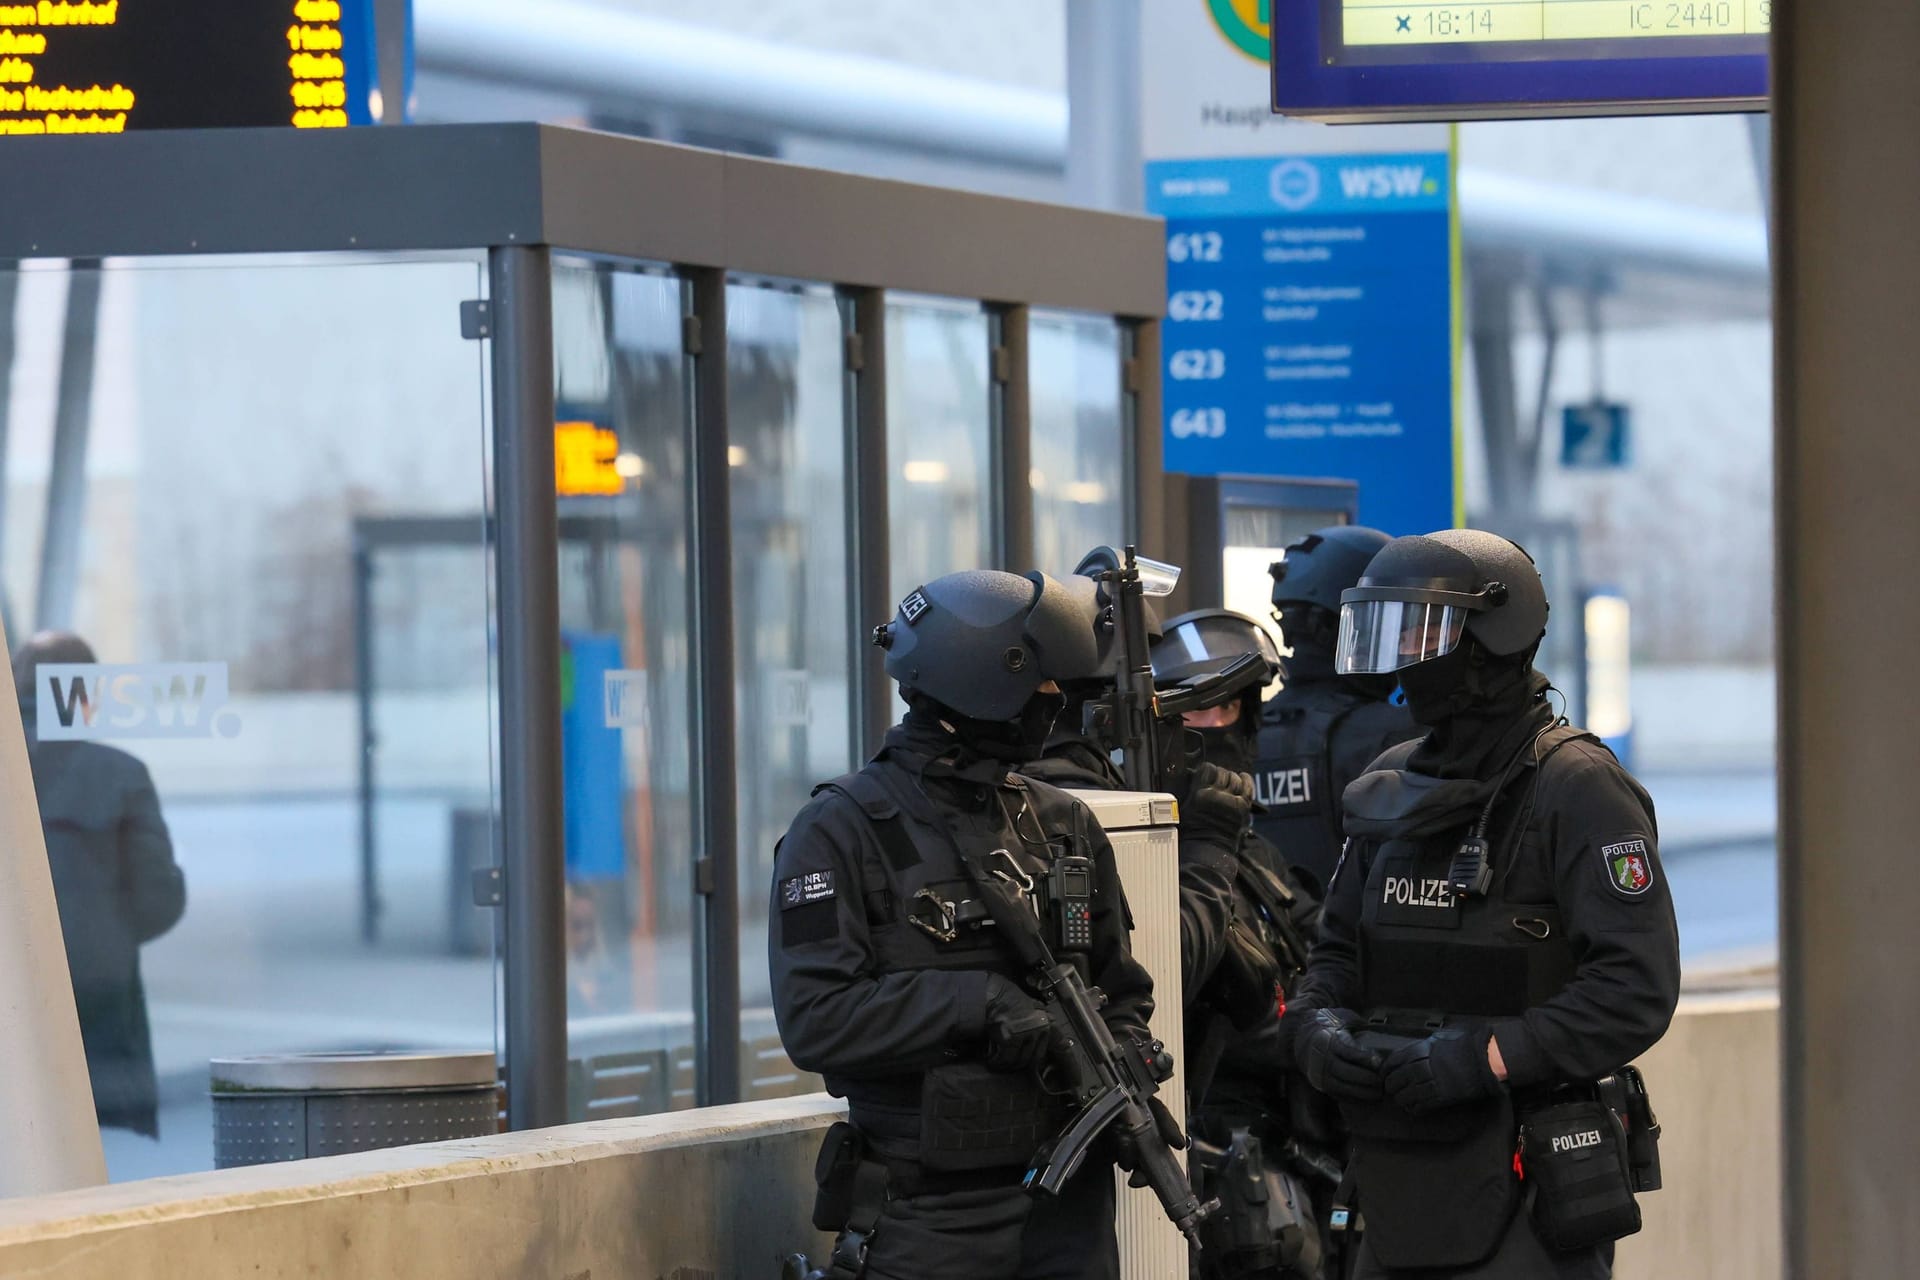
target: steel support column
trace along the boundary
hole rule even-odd
[[[1130,506],[1126,516],[1127,535],[1144,548],[1166,547],[1171,527],[1163,459],[1161,380],[1161,327],[1158,320],[1122,321],[1122,398]]]
[[[87,487],[86,464],[90,431],[102,273],[98,260],[77,259],[71,264],[59,377],[45,521],[35,613],[35,628],[44,630],[72,628],[78,591]]]
[[[411,0],[374,0],[374,13],[377,83],[382,109],[377,124],[405,124],[408,118],[409,63],[413,45]]]
[[[1120,212],[1137,212],[1142,208],[1144,183],[1140,124],[1141,0],[1067,0],[1069,142],[1066,159],[1069,197],[1077,203]]]
[[[1911,851],[1920,822],[1920,789],[1913,784],[1914,726],[1920,722],[1920,686],[1908,678],[1920,616],[1912,569],[1920,538],[1920,445],[1906,411],[1920,400],[1920,364],[1911,353],[1920,288],[1920,175],[1912,141],[1920,131],[1920,8],[1909,0],[1838,0],[1776,5],[1772,56],[1776,385],[1775,516],[1778,633],[1781,958],[1785,1257],[1789,1277],[1825,1280],[1910,1275],[1920,1254],[1920,1167],[1913,1140],[1913,1062],[1920,1053],[1920,950],[1911,943],[1920,897]]]
[[[891,686],[878,653],[867,642],[872,627],[891,619],[896,603],[891,598],[889,542],[889,483],[886,402],[886,315],[884,290],[863,288],[842,290],[841,299],[845,345],[845,403],[847,416],[849,504],[855,518],[849,532],[849,562],[853,567],[850,628],[854,645],[853,690],[854,740],[861,760],[876,751],[893,719]]]
[[[375,569],[372,551],[356,529],[352,556],[354,625],[355,693],[358,723],[357,782],[359,805],[360,923],[362,941],[370,946],[378,941],[382,906],[378,886],[376,795],[376,765],[377,735],[375,727],[373,598]]]
[[[566,1120],[567,1063],[564,827],[562,794],[557,504],[553,436],[555,416],[551,257],[545,247],[509,247],[490,250],[490,291],[500,718],[500,815],[505,904],[504,1000],[509,1124],[515,1130],[558,1125]]]
[[[740,920],[736,802],[736,721],[725,272],[716,268],[683,269],[687,300],[686,353],[688,375],[693,531],[689,582],[696,749],[696,821],[698,825],[696,1003],[699,1025],[695,1100],[703,1107],[741,1099]]]
[[[10,401],[17,340],[16,312],[19,275],[17,264],[0,263],[0,563],[4,563],[6,536],[7,493],[9,481],[8,452],[10,421]],[[4,590],[0,585],[0,631],[10,645],[17,640],[16,620]]]
[[[993,384],[991,434],[995,558],[1001,568],[1022,573],[1035,567],[1034,497],[1032,488],[1031,403],[1029,372],[1029,310],[1024,305],[994,306],[990,312],[990,373]]]

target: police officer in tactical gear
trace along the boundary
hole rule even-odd
[[[776,854],[769,944],[775,1012],[787,1053],[848,1101],[850,1125],[835,1126],[821,1152],[815,1225],[840,1232],[828,1276],[898,1280],[998,1277],[1110,1277],[1118,1274],[1113,1177],[1106,1161],[1088,1160],[1055,1199],[1031,1199],[1020,1186],[1029,1159],[1071,1119],[1039,1074],[1056,1031],[1046,1007],[1026,990],[1019,962],[992,930],[965,927],[976,905],[964,858],[1007,850],[1010,874],[1039,884],[1056,856],[1079,853],[1095,862],[1086,978],[1107,996],[1103,1016],[1119,1041],[1146,1044],[1152,979],[1129,953],[1127,908],[1109,843],[1085,807],[1053,787],[1010,772],[1039,753],[1062,703],[1057,681],[1085,676],[1097,659],[1093,622],[1082,602],[1046,575],[971,570],[942,577],[909,594],[875,636],[910,708],[865,768],[822,786],[790,827]]]
[[[1556,719],[1532,660],[1545,629],[1548,605],[1533,561],[1514,543],[1481,531],[1450,530],[1390,541],[1343,599],[1336,663],[1340,674],[1397,676],[1426,737],[1389,750],[1344,793],[1347,845],[1331,882],[1321,938],[1282,1028],[1295,1063],[1315,1085],[1340,1099],[1353,1136],[1349,1178],[1365,1226],[1355,1273],[1364,1280],[1453,1277],[1487,1280],[1606,1277],[1614,1239],[1639,1225],[1632,1194],[1641,1156],[1619,1156],[1623,1129],[1602,1102],[1607,1082],[1663,1035],[1678,1000],[1678,938],[1649,797],[1597,739]]]
[[[1289,872],[1284,857],[1251,826],[1250,777],[1261,692],[1283,669],[1267,630],[1249,617],[1221,609],[1203,609],[1170,619],[1152,649],[1155,684],[1162,695],[1224,671],[1249,653],[1262,659],[1252,677],[1183,715],[1188,767],[1209,781],[1223,775],[1238,782],[1231,805],[1205,785],[1183,807],[1182,858],[1207,864],[1230,885],[1229,912],[1215,949],[1185,991],[1189,1129],[1196,1141],[1189,1154],[1207,1194],[1220,1196],[1223,1208],[1202,1229],[1206,1247],[1197,1257],[1199,1276],[1316,1280],[1322,1273],[1324,1209],[1337,1182],[1336,1140],[1301,1089],[1289,1090],[1278,1016],[1284,1000],[1303,974],[1318,903]],[[1202,838],[1190,836],[1188,808],[1216,809]]]
[[[1389,536],[1372,528],[1344,525],[1319,529],[1287,547],[1283,559],[1271,565],[1273,611],[1289,650],[1285,685],[1262,709],[1253,776],[1261,809],[1254,826],[1318,887],[1326,884],[1343,841],[1339,800],[1346,786],[1388,747],[1421,735],[1406,709],[1388,701],[1397,682],[1391,673],[1345,675],[1334,670],[1341,592],[1354,585]]]

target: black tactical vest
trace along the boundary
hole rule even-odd
[[[1495,877],[1487,897],[1458,898],[1448,885],[1450,865],[1471,821],[1452,831],[1419,839],[1352,840],[1345,856],[1359,861],[1341,873],[1363,875],[1363,904],[1358,931],[1361,995],[1357,1003],[1367,1031],[1392,1038],[1386,1044],[1423,1037],[1442,1026],[1467,1026],[1518,1015],[1556,995],[1574,975],[1574,960],[1559,909],[1554,903],[1513,901],[1504,892],[1513,858],[1542,855],[1538,836],[1546,818],[1532,802],[1543,762],[1566,742],[1592,735],[1557,726],[1541,736],[1538,755],[1514,775],[1495,804],[1487,834]],[[1371,1249],[1386,1267],[1468,1266],[1492,1253],[1519,1203],[1520,1188],[1511,1171],[1516,1127],[1513,1100],[1504,1091],[1489,1099],[1414,1118],[1390,1102],[1342,1105],[1352,1137],[1350,1169],[1367,1219]]]
[[[961,854],[1006,849],[1025,870],[1043,877],[1054,853],[1068,851],[1086,836],[1072,827],[1079,808],[1043,819],[1023,780],[1010,774],[996,785],[980,788],[986,803],[976,808],[935,804],[902,770],[870,767],[816,787],[837,792],[858,804],[865,817],[861,855],[865,913],[878,972],[893,973],[938,969],[994,972],[1018,984],[1022,968],[991,929],[969,928],[960,917],[975,893]],[[880,1079],[828,1076],[828,1087],[848,1099],[850,1117],[863,1131],[896,1152],[912,1152],[926,1167],[951,1170],[1018,1164],[1063,1127],[1069,1113],[1031,1077],[990,1072],[977,1062],[958,1062],[910,1076]]]
[[[1527,836],[1547,817],[1531,803],[1541,764],[1562,745],[1590,734],[1558,726],[1541,737],[1538,759],[1516,774],[1497,803],[1488,830],[1495,878],[1488,897],[1457,898],[1448,886],[1449,869],[1467,828],[1421,839],[1355,840],[1347,855],[1360,859],[1355,871],[1365,874],[1359,936],[1362,1011],[1371,1016],[1412,1010],[1447,1015],[1454,1021],[1516,1016],[1556,995],[1573,976],[1574,961],[1558,906],[1550,902],[1517,902],[1506,899],[1511,862],[1528,844]]]
[[[935,804],[908,779],[869,769],[825,783],[815,790],[834,790],[857,802],[867,819],[862,852],[866,897],[863,905],[880,972],[907,972],[926,969],[977,970],[997,973],[1017,982],[1022,976],[1019,964],[991,929],[964,928],[954,913],[976,895],[961,855],[1006,848],[1025,870],[1043,878],[1055,854],[1069,851],[1085,836],[1059,817],[1044,819],[1030,802],[1026,782],[1012,774],[986,791],[985,805],[971,809]]]
[[[1324,885],[1340,852],[1342,841],[1339,797],[1333,794],[1331,762],[1334,737],[1342,721],[1365,701],[1336,691],[1329,696],[1270,703],[1264,708],[1257,740],[1254,773],[1255,799],[1265,812],[1256,812],[1253,823],[1255,830],[1282,851],[1289,861],[1308,870]]]

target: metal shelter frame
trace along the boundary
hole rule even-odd
[[[557,505],[555,489],[552,255],[555,251],[674,264],[688,298],[685,333],[692,438],[690,613],[693,629],[698,850],[695,889],[699,1102],[730,1102],[739,1092],[740,998],[732,567],[728,457],[726,282],[732,274],[823,282],[839,290],[844,331],[852,590],[849,645],[889,610],[885,302],[889,289],[979,299],[991,316],[995,550],[1004,565],[1023,568],[1033,551],[1026,320],[1032,306],[1108,314],[1120,323],[1127,537],[1157,547],[1167,535],[1160,467],[1158,423],[1159,318],[1165,306],[1163,235],[1159,221],[819,171],[764,160],[551,126],[511,124],[330,131],[220,130],[38,139],[8,150],[9,187],[22,198],[0,202],[0,265],[23,259],[486,250],[490,295],[464,319],[490,345],[493,510],[486,537],[494,559],[499,685],[499,840],[504,878],[504,1015],[509,1121],[517,1129],[565,1121],[567,1058]],[[852,712],[855,743],[870,751],[890,719],[887,683],[877,661],[859,661]],[[81,484],[83,453],[66,468]]]

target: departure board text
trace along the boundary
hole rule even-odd
[[[358,56],[355,26],[369,9],[365,0],[312,0],[42,0],[18,4],[0,0],[0,135],[115,133],[139,129],[257,126],[342,127],[365,120],[366,109],[353,110],[351,84],[368,82],[370,57]]]
[[[1343,40],[1348,46],[1375,46],[1764,35],[1770,31],[1773,0],[1485,0],[1481,3],[1439,3],[1404,0],[1342,0]]]

